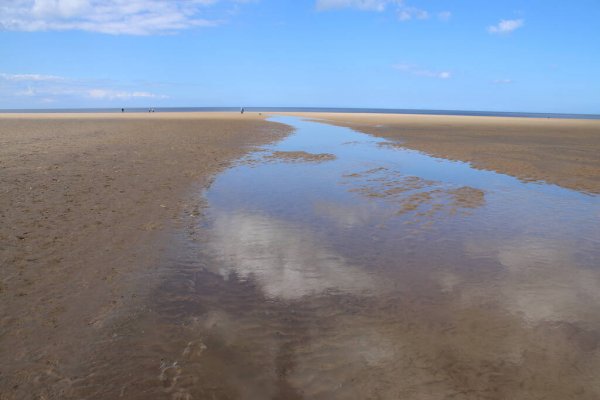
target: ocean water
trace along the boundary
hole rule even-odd
[[[465,110],[430,110],[408,109],[364,108],[288,107],[245,107],[246,112],[325,112],[348,113],[373,113],[396,114],[441,115],[474,116],[513,117],[536,118],[588,119],[600,119],[600,114],[542,113],[516,112],[475,111]],[[121,112],[121,108],[59,108],[55,109],[0,109],[0,113],[108,113]],[[157,112],[235,112],[240,110],[240,107],[158,107],[153,109]],[[149,108],[126,108],[124,112],[133,113],[139,113],[148,112]]]

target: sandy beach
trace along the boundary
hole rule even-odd
[[[461,398],[594,398],[600,387],[592,372],[600,363],[598,275],[590,266],[596,253],[597,227],[586,213],[597,206],[586,193],[600,193],[600,121],[475,117],[304,113],[292,115],[327,123],[307,125],[307,136],[320,126],[338,129],[339,143],[311,143],[323,139],[319,131],[294,142],[291,127],[254,113],[128,113],[124,114],[0,114],[0,399],[138,399],[245,398],[249,399],[362,398],[436,399],[451,395]],[[538,179],[570,190],[553,190],[500,179],[499,186],[485,186],[488,175],[464,183],[459,173],[444,182],[444,173],[421,177],[418,172],[457,167],[397,152],[396,145],[529,181]],[[390,140],[385,147],[338,125]],[[281,148],[264,148],[285,138],[293,140]],[[423,169],[406,170],[410,163],[428,162]],[[209,186],[214,191],[205,198],[200,193]],[[400,169],[395,161],[408,156]]]
[[[576,3],[508,0],[502,2],[401,0],[135,0],[0,0],[0,351],[0,400],[600,400],[600,23],[600,0]]]
[[[600,193],[600,121],[593,120],[520,118],[457,116],[418,115],[305,113],[289,113],[295,115],[350,127],[365,133],[400,141],[404,147],[421,151],[437,157],[469,162],[476,168],[487,169],[528,181],[540,180],[571,189],[593,193]]]
[[[156,263],[162,251],[160,235],[179,222],[181,215],[201,215],[202,203],[198,191],[209,182],[212,176],[255,146],[280,138],[288,132],[288,126],[267,122],[258,115],[227,113],[173,114],[16,114],[0,116],[0,318],[2,329],[0,341],[0,398],[55,398],[66,376],[76,376],[79,365],[95,341],[98,330],[109,319],[118,317],[123,309],[129,309],[155,282]]]

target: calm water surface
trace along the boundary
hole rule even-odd
[[[437,159],[352,130],[293,118],[276,117],[271,120],[292,125],[297,131],[283,141],[256,151],[220,175],[203,195],[209,202],[193,240],[184,241],[174,254],[166,283],[156,295],[157,325],[154,366],[161,388],[140,384],[139,394],[160,393],[168,398],[258,399],[600,399],[600,198],[542,183],[524,183],[509,176],[472,169],[468,164]]]

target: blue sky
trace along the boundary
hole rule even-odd
[[[445,109],[546,112],[600,113],[600,1],[526,0],[436,0],[23,0],[0,0],[0,108],[215,106],[295,106]]]

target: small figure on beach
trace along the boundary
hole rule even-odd
[[[121,108],[121,112],[124,113],[124,108]]]
[[[240,111],[242,115],[243,114],[244,114],[245,109],[242,107]]]

